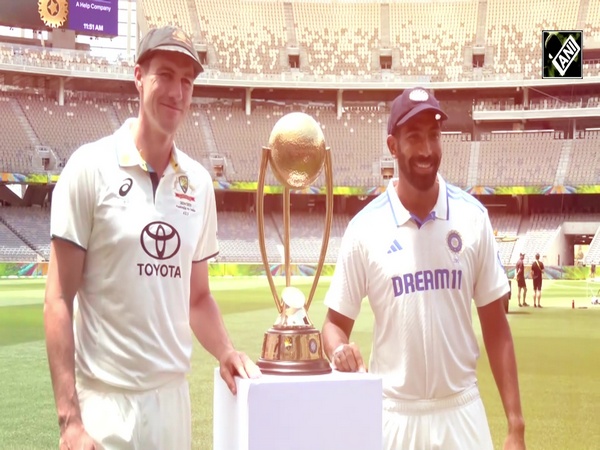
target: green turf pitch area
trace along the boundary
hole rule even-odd
[[[584,281],[544,281],[543,309],[515,308],[517,292],[513,291],[509,318],[515,339],[524,411],[527,425],[527,443],[530,450],[600,449],[600,306],[590,305],[590,293]],[[43,280],[0,280],[0,449],[56,449],[58,440],[56,420],[43,340],[42,307],[44,284]],[[211,287],[224,315],[226,324],[236,345],[256,359],[259,355],[263,333],[275,319],[275,310],[265,279],[235,278],[227,279],[213,278]],[[189,378],[192,392],[194,449],[212,449],[212,372],[216,362],[197,345],[194,353],[192,371]],[[483,348],[479,366],[480,387],[487,411],[496,447],[500,450],[506,428],[506,422]],[[355,328],[354,339],[368,356],[371,337],[372,315],[366,302]],[[321,326],[325,311],[322,300],[327,284],[325,279],[317,292],[309,313],[317,328]],[[293,282],[308,294],[310,280],[304,279]],[[571,309],[572,298],[579,308],[587,305],[587,309]],[[474,314],[474,325],[479,335],[479,325]],[[533,304],[530,285],[528,303]]]

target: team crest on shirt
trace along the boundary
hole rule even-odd
[[[187,193],[189,184],[189,180],[187,176],[180,176],[179,175],[178,180],[179,185],[185,195]]]
[[[462,238],[459,232],[455,230],[451,230],[447,236],[447,244],[449,249],[452,253],[456,262],[458,262],[458,257],[462,251],[463,247],[463,243]]]
[[[192,202],[196,201],[193,195],[193,189],[189,182],[189,179],[187,175],[180,175],[176,177],[175,187],[174,185],[175,195],[177,198],[186,200]]]
[[[195,212],[194,205],[195,201],[194,192],[194,188],[190,183],[188,175],[177,175],[174,185],[174,194],[177,199],[176,207],[181,210],[182,210],[184,215],[188,215]]]

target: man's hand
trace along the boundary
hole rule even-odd
[[[525,439],[525,426],[524,421],[522,417],[511,417],[508,421],[509,429],[508,434],[505,440],[503,450],[526,450]]]
[[[334,369],[343,372],[367,372],[358,346],[354,343],[340,345],[338,348],[336,348],[332,355],[332,361]]]
[[[234,396],[237,392],[234,376],[238,375],[242,378],[257,378],[261,376],[260,368],[244,353],[235,350],[231,350],[224,355],[220,361],[220,374]]]
[[[526,448],[524,436],[524,433],[512,432],[508,434],[508,435],[504,443],[503,450],[525,450]]]
[[[100,448],[87,433],[81,423],[77,424],[72,424],[67,426],[61,430],[61,435],[59,443],[59,450],[100,450]]]

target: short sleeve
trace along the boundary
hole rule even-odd
[[[328,290],[324,302],[327,307],[353,320],[357,318],[361,308],[363,298],[367,295],[366,263],[362,247],[357,229],[351,225],[347,229],[343,237],[334,273]]]
[[[87,154],[87,147],[82,147],[73,153],[61,173],[52,193],[51,212],[51,224],[50,228],[51,238],[60,238],[71,242],[86,250],[92,230],[96,198],[96,170],[92,165]]]
[[[217,215],[215,195],[214,190],[211,183],[207,182],[204,188],[205,193],[204,198],[205,205],[204,212],[204,226],[196,247],[193,260],[197,262],[203,261],[211,258],[217,255],[219,251],[217,236]]]
[[[501,297],[509,291],[509,285],[505,270],[501,262],[497,245],[493,231],[487,211],[486,211],[481,219],[480,230],[479,246],[477,254],[476,276],[474,280],[474,300],[477,307],[482,307],[496,300]]]

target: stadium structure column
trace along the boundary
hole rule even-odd
[[[57,98],[60,106],[64,106],[64,96],[65,80],[63,77],[59,77],[58,92]]]
[[[337,91],[337,97],[336,104],[337,118],[340,119],[342,114],[343,106],[343,89],[342,91],[341,89]]]
[[[523,105],[524,109],[529,109],[529,89],[528,87],[524,87],[523,90]]]
[[[246,88],[245,93],[245,110],[247,116],[251,115],[251,96],[253,88]]]

